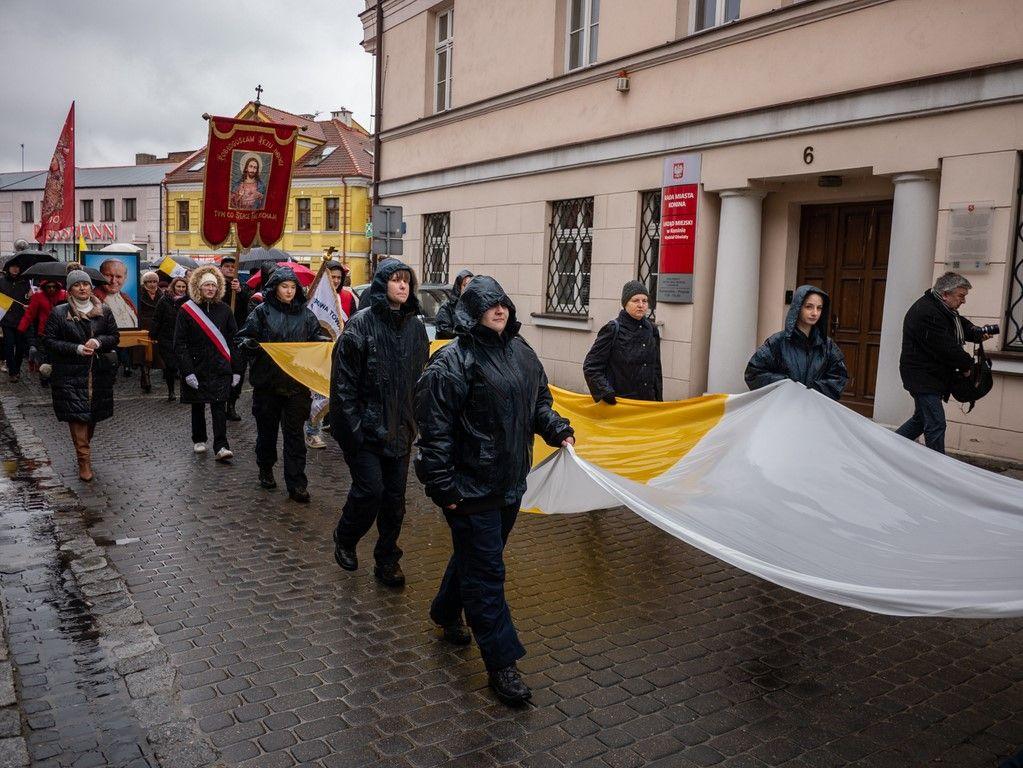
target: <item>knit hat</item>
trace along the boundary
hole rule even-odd
[[[623,307],[627,304],[632,297],[641,294],[649,297],[649,290],[645,284],[637,280],[633,280],[626,283],[623,288],[621,302]]]
[[[68,273],[66,281],[67,288],[69,288],[78,283],[84,282],[92,286],[93,284],[92,278],[83,270],[76,269]]]
[[[207,284],[219,285],[219,282],[216,276],[211,272],[207,272],[200,277],[198,284],[200,288]]]

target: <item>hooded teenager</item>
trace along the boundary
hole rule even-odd
[[[544,369],[532,348],[520,337],[513,303],[493,277],[475,277],[459,298],[455,315],[458,339],[437,352],[416,386],[415,405],[419,431],[415,469],[429,497],[443,510],[452,535],[453,552],[429,614],[449,642],[463,645],[471,641],[462,623],[463,612],[488,670],[490,686],[502,702],[520,704],[531,696],[514,663],[525,654],[514,627],[504,593],[505,568],[502,555],[526,488],[526,477],[531,467],[534,435],[540,435],[551,447],[575,443],[570,423],[555,412]]]
[[[113,387],[117,367],[116,351],[119,340],[119,331],[111,310],[93,295],[92,279],[83,270],[73,270],[67,275],[68,301],[53,308],[45,327],[44,343],[51,366],[51,389],[54,411],[59,421],[67,422],[76,453],[80,479],[87,482],[93,479],[91,460],[91,440],[97,423],[113,416]]]
[[[253,389],[252,412],[256,419],[257,433],[255,450],[261,486],[268,489],[277,487],[272,470],[277,461],[277,436],[280,431],[283,443],[284,480],[290,499],[303,503],[310,501],[305,466],[307,452],[303,434],[303,424],[309,416],[311,405],[310,389],[283,372],[259,344],[266,343],[329,341],[314,314],[305,307],[305,294],[293,270],[288,267],[280,267],[272,272],[262,287],[262,301],[252,311],[237,335],[238,346],[249,363],[249,376]]]
[[[464,269],[456,274],[452,287],[452,296],[439,307],[435,320],[436,339],[451,339],[456,337],[455,326],[455,308],[462,292],[474,276],[470,270]]]
[[[397,546],[405,510],[405,495],[410,450],[416,431],[413,409],[413,388],[428,359],[429,341],[419,314],[415,277],[412,269],[395,258],[382,261],[363,297],[369,303],[349,320],[334,347],[331,380],[329,415],[332,435],[340,444],[353,481],[334,534],[336,562],[345,570],[357,569],[356,545],[376,521],[379,537],[374,550],[376,578],[387,586],[400,587],[405,580],[399,564],[402,550]]]
[[[827,333],[830,316],[830,299],[824,291],[811,285],[802,285],[795,290],[787,316],[784,330],[770,336],[751,358],[745,371],[745,381],[751,391],[787,378],[819,392],[837,401],[849,380],[843,353]]]
[[[207,434],[204,406],[209,403],[213,432],[213,450],[218,461],[228,461],[234,456],[228,444],[226,406],[233,385],[241,377],[234,371],[238,357],[235,342],[237,325],[230,307],[222,301],[225,291],[225,280],[218,268],[210,265],[196,268],[188,278],[188,299],[182,303],[177,314],[174,338],[174,354],[182,380],[181,403],[191,403],[191,435],[194,453],[205,453]]]
[[[616,397],[653,401],[662,401],[662,372],[660,354],[660,338],[657,328],[647,316],[649,311],[649,290],[641,281],[630,281],[624,285],[621,301],[623,307],[616,318],[605,324],[599,332],[583,363],[584,376],[594,402],[603,401],[612,405],[616,403]]]

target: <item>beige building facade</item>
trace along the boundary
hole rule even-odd
[[[655,283],[664,161],[682,155],[700,158],[692,303],[658,302],[666,398],[684,398],[710,391],[744,392],[742,372],[755,347],[782,326],[790,291],[803,282],[818,284],[833,296],[832,332],[847,357],[852,379],[843,401],[883,424],[900,424],[913,410],[897,374],[903,314],[938,275],[955,266],[975,285],[962,312],[976,323],[1000,323],[1002,332],[985,346],[996,352],[994,389],[969,415],[950,403],[947,445],[953,451],[1023,460],[1023,245],[1019,236],[1021,152],[1023,148],[1023,44],[1019,39],[1020,5],[1016,0],[650,0],[453,0],[383,0],[385,69],[379,155],[381,203],[403,205],[407,228],[405,256],[437,280],[465,267],[496,277],[515,300],[524,335],[539,353],[554,384],[585,392],[581,364],[599,326],[617,314],[622,283],[633,278]],[[376,2],[366,0],[364,46],[374,53]]]

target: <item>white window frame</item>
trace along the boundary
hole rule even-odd
[[[435,114],[452,109],[452,67],[454,36],[453,29],[454,8],[452,7],[437,14],[435,18],[434,75],[431,96]],[[438,103],[437,87],[443,82],[445,87],[443,104]],[[441,40],[442,19],[446,21],[447,36]],[[442,54],[446,54],[444,72],[440,71]]]
[[[566,71],[571,71],[594,65],[597,61],[599,26],[600,0],[567,0],[565,24],[566,33],[565,42],[565,63]],[[576,32],[582,32],[582,45],[580,51],[581,62],[573,66],[571,55],[572,49],[572,35]],[[572,28],[573,9],[576,4],[582,4],[582,26],[576,29]]]
[[[698,7],[702,0],[693,0],[690,4],[690,9],[689,30],[691,34],[719,27],[727,23],[731,23],[741,17],[741,8],[742,0],[738,0],[739,4],[739,16],[734,20],[725,22],[725,12],[727,5],[727,0],[715,0],[715,11],[713,23],[698,30],[696,26]]]

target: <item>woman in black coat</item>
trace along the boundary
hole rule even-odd
[[[68,423],[77,458],[80,479],[88,483],[94,477],[91,465],[91,443],[96,423],[111,417],[113,413],[113,388],[117,366],[116,351],[119,340],[119,331],[110,309],[93,296],[91,278],[83,270],[74,270],[68,274],[68,302],[54,308],[45,327],[44,343],[52,369],[51,388],[54,410],[58,420]]]
[[[233,312],[222,300],[225,293],[225,280],[218,267],[211,265],[197,268],[188,278],[189,299],[181,304],[177,317],[174,338],[174,355],[182,380],[181,403],[191,403],[191,432],[194,453],[205,453],[207,436],[204,405],[209,403],[213,428],[213,450],[218,461],[226,462],[233,457],[227,438],[227,415],[226,406],[232,387],[241,376],[234,373],[236,355],[235,340],[237,327]]]
[[[436,339],[452,339],[456,337],[455,326],[455,308],[462,292],[474,276],[470,270],[464,269],[457,273],[453,282],[451,297],[439,307],[435,320]]]
[[[151,332],[153,325],[156,308],[163,295],[159,288],[159,277],[155,271],[146,271],[141,278],[141,288],[138,299],[138,317],[141,330]],[[140,380],[142,390],[147,393],[151,391],[151,377],[152,359],[148,362],[142,361],[143,365]]]
[[[647,316],[649,305],[648,288],[640,281],[630,281],[623,286],[622,309],[617,317],[602,327],[583,363],[584,375],[593,400],[615,405],[617,397],[651,401],[662,401],[662,370],[660,356],[660,338],[656,327]]]
[[[830,300],[825,292],[811,285],[803,285],[795,290],[786,320],[785,329],[769,337],[750,359],[745,372],[745,381],[751,391],[787,378],[819,392],[834,400],[839,400],[848,380],[843,352],[827,334],[830,311]]]
[[[168,389],[167,402],[175,401],[175,382],[177,371],[177,365],[174,355],[173,347],[177,316],[181,305],[187,298],[187,282],[184,278],[178,277],[171,280],[155,308],[152,325],[149,331],[151,339],[157,342],[157,354],[162,361],[164,377]]]

